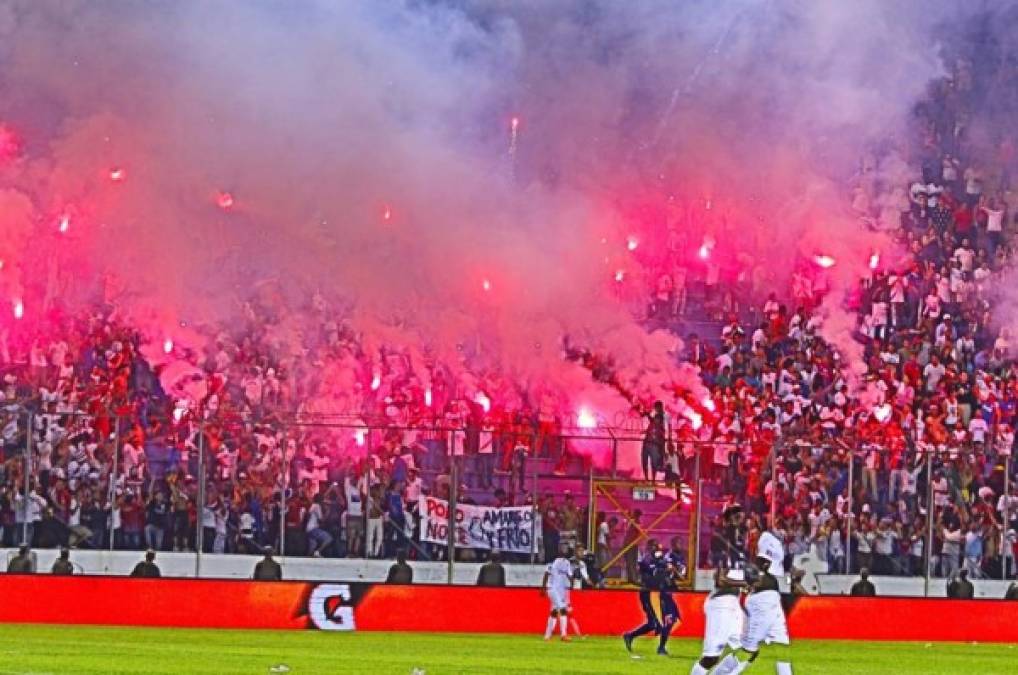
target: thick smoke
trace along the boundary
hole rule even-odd
[[[1005,230],[1011,227],[1018,205],[1018,194],[1013,188],[1013,179],[1018,168],[1018,48],[1012,39],[1018,27],[1018,4],[1012,2],[988,3],[977,13],[941,28],[944,38],[943,58],[948,76],[930,83],[930,95],[917,110],[930,122],[926,132],[943,140],[943,144],[972,167],[981,183],[983,195],[989,198],[988,207],[1007,211]],[[1013,252],[998,246],[996,264],[1000,269],[986,284],[985,292],[992,302],[993,321],[1001,339],[993,347],[1002,347],[992,355],[992,362],[1014,356],[1014,336],[1018,334],[1018,273]],[[925,169],[936,171],[940,157],[930,153],[920,158]]]
[[[877,248],[892,256],[889,242],[861,226],[857,203],[887,206],[909,110],[939,66],[931,27],[945,16],[933,2],[543,2],[152,2],[20,0],[0,6],[0,116],[22,139],[16,158],[0,159],[3,292],[26,299],[26,315],[44,305],[104,300],[145,325],[156,355],[165,336],[185,340],[179,321],[207,327],[242,318],[250,301],[287,316],[277,342],[296,353],[299,336],[323,308],[349,308],[350,326],[366,344],[407,350],[420,380],[429,376],[419,364],[438,359],[457,374],[468,397],[480,371],[500,371],[532,393],[549,388],[569,406],[592,405],[607,421],[628,403],[561,355],[561,337],[615,358],[621,380],[645,397],[662,396],[673,382],[699,394],[695,374],[674,365],[678,341],[637,328],[626,303],[645,297],[650,280],[639,275],[673,242],[692,254],[707,236],[728,276],[747,275],[761,287],[782,283],[820,252],[833,257],[831,314]],[[353,384],[352,375],[335,372],[337,400]],[[66,237],[53,235],[65,214],[72,216]]]

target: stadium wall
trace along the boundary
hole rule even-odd
[[[391,586],[381,584],[229,581],[173,579],[134,579],[118,577],[59,577],[27,575],[0,575],[0,622],[156,626],[171,627],[506,633],[541,633],[548,608],[547,599],[535,589],[458,587],[425,585]],[[789,627],[794,638],[809,639],[1018,642],[1018,622],[1013,621],[1015,603],[1004,601],[952,601],[933,599],[817,597],[798,598],[789,608]],[[643,621],[635,591],[574,591],[571,600],[583,631],[593,635],[615,635]],[[704,593],[676,593],[683,620],[676,635],[702,636]]]
[[[277,558],[282,565],[285,579],[307,581],[384,582],[392,560],[342,559],[297,557]],[[78,574],[95,575],[128,575],[143,554],[139,551],[106,551],[74,550],[71,556]],[[204,554],[198,578],[249,580],[259,557],[233,554]],[[871,577],[881,596],[922,597],[926,595],[924,579],[914,577]],[[846,595],[857,577],[849,575],[808,574],[804,585],[814,595]],[[157,562],[164,577],[195,578],[195,553],[158,552]],[[537,587],[541,582],[544,566],[505,564],[508,586]],[[446,584],[448,571],[446,562],[412,562],[415,582],[425,584]],[[1010,582],[995,580],[975,580],[976,598],[998,599],[1003,597]],[[477,578],[480,563],[455,563],[453,584],[473,586]],[[34,549],[37,570],[49,571],[59,552],[54,549]],[[713,571],[701,570],[697,574],[695,590],[707,591],[713,587]],[[935,579],[930,582],[929,597],[946,597],[946,579]],[[14,549],[0,549],[0,559],[5,563],[18,552]]]

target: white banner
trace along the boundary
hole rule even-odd
[[[495,550],[503,552],[529,553],[538,551],[541,532],[540,514],[530,507],[498,507],[457,504],[455,520],[456,524],[455,547]],[[447,501],[427,496],[423,501],[421,513],[421,541],[446,545],[448,541],[448,519],[449,505]]]

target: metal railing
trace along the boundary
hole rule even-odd
[[[151,544],[194,551],[194,575],[202,574],[202,557],[209,553],[258,552],[266,546],[283,556],[392,557],[399,548],[417,560],[446,562],[450,582],[456,562],[482,558],[488,549],[475,549],[457,540],[457,528],[446,527],[444,543],[422,538],[420,506],[425,498],[441,498],[451,514],[497,498],[504,506],[529,509],[529,549],[506,555],[512,562],[541,563],[554,553],[556,533],[567,530],[569,543],[581,544],[599,557],[595,485],[624,480],[632,491],[642,486],[676,501],[662,512],[683,514],[686,530],[668,533],[688,538],[690,569],[708,567],[734,547],[746,548],[746,541],[728,541],[718,520],[724,505],[738,500],[755,527],[796,519],[778,511],[782,490],[772,478],[793,458],[791,438],[773,445],[766,457],[755,457],[747,443],[702,441],[668,443],[667,466],[658,466],[653,483],[642,480],[642,436],[629,430],[558,428],[552,433],[512,428],[376,425],[322,416],[277,416],[271,426],[252,431],[253,420],[152,418],[145,420],[148,436],[139,451],[135,419],[107,414],[108,436],[99,442],[49,435],[49,424],[72,430],[81,413],[57,414],[22,406],[3,413],[17,431],[6,438],[3,483],[8,499],[4,544],[26,541],[45,546],[74,541],[78,546],[107,550],[134,550]],[[965,524],[973,520],[956,477],[946,476],[956,508],[940,509],[943,479],[930,480],[938,469],[965,468],[968,455],[915,445],[907,454],[914,459],[908,471],[880,469],[868,455],[885,451],[829,440],[822,444],[802,444],[800,453],[818,459],[844,488],[843,512],[834,511],[844,556],[812,556],[816,570],[852,573],[870,556],[895,573],[916,573],[916,557],[927,586],[942,552],[942,524],[957,516]],[[914,521],[906,525],[913,539],[907,552],[897,541],[892,556],[874,553],[868,522],[891,510],[901,489],[908,487],[907,513],[926,517],[922,541],[914,540]],[[1002,578],[1013,576],[1014,563],[1008,544],[1009,523],[1001,523],[999,534],[981,533],[995,551],[979,568]],[[420,476],[410,492],[388,491],[367,477],[384,462],[400,476]],[[792,549],[801,556],[831,545],[812,525],[807,532],[787,533]],[[598,560],[610,567],[646,542],[646,532]],[[1004,494],[1010,494],[1012,465],[1010,455],[1002,454]],[[572,493],[567,524],[557,523],[568,490]],[[269,452],[251,451],[257,437],[272,440]],[[617,499],[612,507],[621,514],[634,507]],[[865,495],[871,515],[865,515],[856,495]],[[324,496],[309,517],[315,492]],[[163,492],[165,504],[155,503],[155,492]],[[838,495],[827,494],[827,503],[836,504]],[[310,448],[328,447],[321,455]],[[941,571],[954,569],[942,561]]]

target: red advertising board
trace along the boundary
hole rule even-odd
[[[538,633],[543,630],[549,602],[536,588],[497,589],[419,585],[396,586],[364,584],[166,579],[157,580],[114,577],[65,577],[0,575],[0,622],[242,628],[501,633]],[[788,610],[789,629],[794,638],[811,639],[1018,642],[1018,622],[1013,621],[1016,603],[990,600],[960,601],[933,599],[820,597],[798,598]],[[636,593],[629,591],[573,591],[572,603],[583,632],[593,635],[617,635],[643,621]],[[703,634],[702,593],[675,594],[683,619],[675,634],[687,637]]]

